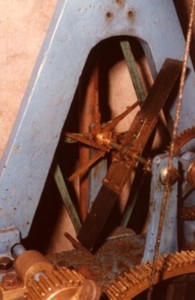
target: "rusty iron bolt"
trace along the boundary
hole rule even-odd
[[[13,289],[17,287],[18,287],[19,283],[19,279],[16,273],[12,272],[9,272],[3,276],[2,282],[4,289]]]
[[[7,257],[0,257],[0,270],[8,270],[13,266],[13,262],[11,258]]]
[[[106,15],[107,18],[111,19],[113,17],[113,13],[111,12],[107,12]]]
[[[130,10],[129,12],[128,10],[128,17],[130,18],[134,17],[134,11]]]
[[[171,185],[173,185],[178,179],[179,175],[177,169],[173,167],[170,170],[168,175],[168,171],[167,167],[160,169],[160,180],[163,185],[167,182],[165,181],[168,180],[168,184]]]

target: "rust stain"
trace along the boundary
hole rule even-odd
[[[116,3],[120,5],[121,5],[126,1],[122,0],[116,0]]]
[[[112,19],[113,17],[113,13],[109,11],[109,12],[106,13],[107,20],[108,19]]]
[[[112,280],[128,269],[135,265],[140,263],[145,243],[145,236],[143,235],[138,236],[131,230],[123,227],[123,231],[117,231],[114,235],[111,236],[109,240],[105,242],[99,250],[93,255],[87,251],[83,247],[66,252],[55,254],[48,258],[55,264],[62,267],[70,267],[75,270],[83,274],[83,276],[89,279],[96,280],[98,284],[102,287],[107,285],[112,282]]]
[[[135,18],[135,14],[136,16],[135,11],[131,10],[130,10],[128,12],[128,17],[131,19]]]

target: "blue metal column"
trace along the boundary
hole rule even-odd
[[[150,195],[150,199],[149,218],[148,216],[149,223],[147,228],[145,249],[142,261],[144,263],[149,260],[153,260],[154,254],[154,249],[156,242],[160,216],[162,202],[163,198],[164,188],[163,180],[162,176],[164,171],[166,172],[168,163],[168,159],[166,155],[159,155],[153,160],[152,175],[151,190]],[[178,220],[177,208],[178,206],[177,196],[178,190],[178,182],[175,182],[170,189],[169,196],[166,207],[166,211],[161,240],[159,252],[159,255],[163,255],[169,253],[176,252],[178,249],[178,238],[177,234]],[[177,171],[178,167],[178,161],[174,157],[173,166]]]

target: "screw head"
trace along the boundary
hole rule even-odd
[[[178,179],[179,175],[177,169],[173,167],[171,167],[170,171],[169,169],[169,173],[168,175],[168,171],[167,167],[165,167],[160,170],[160,179],[162,184],[164,185],[166,182],[166,180],[168,180],[168,184],[171,185],[173,185]]]
[[[9,270],[13,265],[13,260],[12,262],[11,258],[7,257],[0,257],[0,270]]]

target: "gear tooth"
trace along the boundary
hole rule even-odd
[[[62,284],[66,284],[67,286],[67,282],[68,283],[70,279],[66,271],[66,269],[59,269],[59,274],[61,281],[62,279]]]
[[[165,269],[170,272],[171,271],[178,266],[178,259],[177,261],[176,256],[169,255],[165,261]]]
[[[115,294],[113,290],[109,289],[106,293],[110,300],[117,300],[118,298]]]
[[[133,276],[139,281],[141,281],[143,277],[141,272],[139,269],[139,271],[134,268],[134,269],[131,270]]]
[[[55,276],[58,281],[59,285],[63,285],[64,279],[63,273],[62,275],[59,269],[58,271],[55,271]]]
[[[118,280],[114,283],[116,284],[114,285],[117,290],[120,291],[120,286],[121,286]]]
[[[190,256],[194,261],[195,259],[195,251],[194,250],[192,251],[186,251],[188,256]],[[184,252],[185,252],[185,251],[184,250]]]
[[[49,274],[49,276],[47,276],[48,281],[50,285],[51,289],[54,289],[56,286],[54,277],[51,275],[53,274]]]
[[[181,133],[178,134],[175,139],[174,144],[174,153],[172,154],[176,155],[183,146],[189,141],[194,138],[195,138],[195,126],[191,126],[193,127],[190,127],[185,130]]]
[[[147,264],[148,268],[150,268],[151,269],[153,265],[153,263],[150,259],[146,264]]]
[[[39,292],[33,285],[30,290],[30,293],[29,293],[32,297],[33,299],[42,300],[43,299],[42,294],[41,296]]]
[[[72,283],[74,279],[73,276],[70,276],[70,273],[68,269],[61,269],[61,273],[66,281],[69,283]],[[72,273],[71,275],[73,275]]]
[[[129,285],[129,281],[123,276],[124,277],[120,277],[117,279],[117,283],[118,281],[119,283],[128,287]]]
[[[43,281],[43,276],[41,276],[38,283],[39,287],[39,288],[42,292],[42,294],[44,294],[45,295],[48,291],[48,289],[47,284],[46,286],[44,279]]]
[[[145,263],[142,267],[143,271],[145,272],[146,276],[150,276],[151,274],[151,268],[146,264]]]
[[[116,282],[113,286],[112,284],[112,289],[114,292],[116,297],[119,297],[121,293],[121,292],[120,288],[116,285]]]
[[[157,262],[156,269],[158,272],[162,270],[164,266],[165,262],[165,257],[159,257],[158,261]]]
[[[190,252],[192,251],[185,250],[187,251],[182,250],[180,253],[183,255],[181,256],[186,256],[190,255]]]
[[[184,264],[192,262],[192,260],[190,256],[188,255],[190,254],[188,254],[184,252],[185,253],[180,252],[178,256],[179,259],[183,261]]]
[[[25,299],[30,300],[34,300],[36,298],[33,298],[33,295],[28,293],[25,295]]]
[[[125,281],[121,280],[121,279],[120,277],[117,281],[118,285],[119,285],[120,289],[122,292],[122,293],[126,291],[129,287],[129,283],[128,285]]]
[[[175,258],[176,264],[177,262],[178,266],[183,266],[185,263],[186,261],[188,264],[189,260],[188,258],[187,261],[185,256],[178,252],[177,254],[176,252]]]
[[[191,262],[191,263],[195,261],[195,254],[194,250],[192,254],[192,251],[182,251],[181,254],[186,263]]]
[[[125,278],[123,279],[127,279],[132,285],[136,285],[138,282],[138,281],[134,276],[132,273],[132,270],[131,270],[127,273],[126,271],[124,274]]]
[[[139,275],[140,277],[140,281],[145,280],[151,275],[151,268],[150,268],[145,264],[143,265],[136,266],[135,268],[134,268]]]

